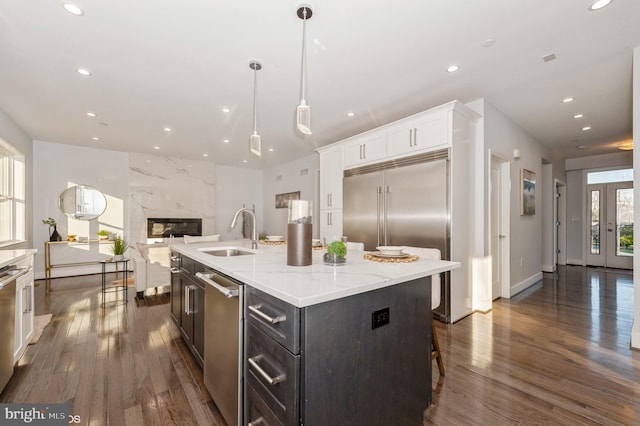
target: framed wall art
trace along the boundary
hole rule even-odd
[[[277,194],[275,196],[275,207],[278,208],[287,208],[288,206],[288,201],[291,200],[299,200],[300,198],[300,191],[296,191],[298,192],[293,192]]]
[[[521,208],[520,215],[535,215],[535,201],[536,183],[536,179],[535,172],[525,169],[521,169]]]

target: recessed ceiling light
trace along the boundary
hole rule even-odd
[[[88,70],[84,68],[77,68],[76,71],[80,74],[84,76],[91,76],[91,72]]]
[[[353,112],[348,112],[347,115],[348,117],[352,117],[356,114]]]
[[[581,150],[586,148],[586,146],[584,145],[577,145],[576,148]]]
[[[161,148],[159,146],[155,146],[153,147],[155,150],[159,150]]]
[[[206,152],[205,154],[204,152],[203,157],[208,157],[209,156]]]
[[[459,70],[459,66],[457,65],[452,65],[447,68],[447,72],[451,73],[455,72]]]
[[[229,143],[230,142],[229,139],[224,139],[223,142],[225,143]]]
[[[65,11],[75,16],[80,16],[84,14],[83,10],[81,8],[74,4],[70,2],[63,2],[62,5]]]
[[[168,127],[164,127],[164,131],[167,132],[171,132],[172,130],[172,128]]]
[[[86,115],[90,117],[96,117],[96,114],[93,112],[87,112]]]
[[[591,126],[586,126],[582,128],[583,131],[587,131],[591,129]]]
[[[593,11],[595,11],[603,8],[607,6],[611,3],[612,0],[597,0],[591,4],[588,9],[588,10]]]
[[[244,163],[246,163],[249,162],[245,159],[241,161]]]
[[[585,116],[581,113],[574,115],[574,119],[577,119],[582,118]]]
[[[567,97],[562,100],[562,103],[569,103],[575,100],[574,99],[573,97]]]
[[[619,144],[618,145],[618,149],[621,150],[627,151],[629,150],[633,150],[634,146],[633,141],[629,141],[631,142],[626,142]]]
[[[97,141],[101,138],[95,136],[91,138],[93,139],[91,140]]]
[[[224,107],[223,109],[222,107],[222,112],[227,113],[231,112],[230,111],[230,109],[226,107]]]
[[[268,148],[269,153],[270,152],[273,152],[274,150],[274,148]]]

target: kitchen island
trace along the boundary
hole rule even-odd
[[[237,405],[236,416],[225,413],[223,397],[208,389],[229,424],[422,424],[422,414],[431,402],[431,341],[430,276],[460,267],[459,263],[422,258],[410,263],[382,263],[365,260],[363,251],[349,251],[346,265],[330,266],[322,264],[322,250],[314,251],[312,265],[301,267],[286,266],[286,246],[260,245],[257,251],[250,250],[250,241],[232,243],[172,244],[172,252],[201,264],[200,270],[238,283],[239,318],[228,320],[240,322]],[[208,333],[211,320],[220,321],[215,309],[205,302],[205,338],[222,345],[222,333]],[[232,246],[254,254],[220,257],[205,253]],[[205,384],[209,370],[220,369],[207,364],[217,364],[222,357],[218,354],[208,362],[209,345],[205,344],[204,365]],[[420,248],[407,248],[405,252],[420,255]],[[212,286],[206,286],[205,290],[215,293]]]

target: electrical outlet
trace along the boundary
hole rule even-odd
[[[372,312],[372,329],[380,327],[384,325],[389,324],[390,320],[390,315],[388,307]]]

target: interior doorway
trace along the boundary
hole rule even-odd
[[[489,194],[490,210],[490,237],[492,264],[492,300],[499,298],[510,298],[509,268],[509,241],[510,213],[509,194],[510,180],[509,163],[497,156],[492,155],[491,160]]]
[[[611,182],[587,183],[587,201],[588,205],[586,238],[587,242],[586,253],[587,265],[627,269],[633,269],[633,229],[634,225],[633,210],[633,182],[628,180]],[[597,179],[588,176],[588,182],[597,182]],[[624,171],[612,171],[608,173]]]
[[[555,191],[554,195],[553,218],[553,242],[552,246],[553,266],[553,272],[557,271],[557,265],[566,265],[566,184],[555,179],[554,184]]]

